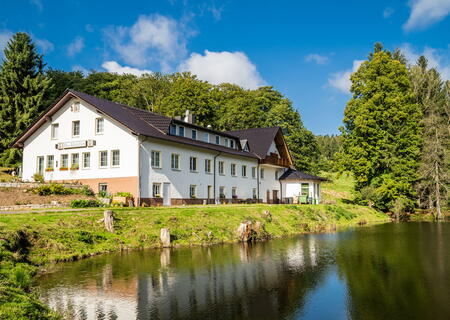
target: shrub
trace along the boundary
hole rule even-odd
[[[134,196],[131,193],[127,192],[118,192],[114,195],[116,196],[123,197],[127,197],[131,198]]]
[[[81,194],[88,196],[93,196],[95,195],[91,188],[87,186],[83,186],[80,192],[81,192]]]
[[[36,182],[40,183],[44,183],[44,176],[42,174],[36,173],[33,176],[33,180]]]
[[[64,195],[73,194],[77,192],[77,190],[71,188],[67,188],[62,185],[54,183],[47,185],[42,185],[33,189],[33,192],[37,194],[42,196],[51,195]]]
[[[82,208],[95,207],[99,207],[103,206],[103,204],[96,200],[89,200],[81,199],[71,200],[70,206],[73,208]]]
[[[105,191],[98,191],[100,192],[96,195],[100,198],[111,198],[111,195]]]

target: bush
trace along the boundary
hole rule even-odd
[[[44,176],[42,174],[36,173],[33,176],[33,180],[36,182],[40,183],[44,183]]]
[[[93,196],[95,195],[91,188],[87,186],[83,186],[81,190],[81,194],[88,196]]]
[[[79,194],[88,196],[92,196],[95,194],[94,193],[88,186],[84,186],[80,189],[76,188],[69,188],[64,186],[64,185],[53,183],[46,185],[42,185],[33,189],[33,192],[37,194],[42,196],[51,195],[62,195]]]
[[[103,206],[103,204],[96,200],[89,200],[81,199],[71,200],[70,206],[73,208],[82,208],[95,207],[99,207]]]
[[[114,195],[120,197],[127,197],[131,198],[134,196],[131,193],[127,192],[118,192]]]

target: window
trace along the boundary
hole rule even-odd
[[[220,144],[220,137],[218,136],[216,136],[215,140],[217,141],[214,143],[219,144]]]
[[[218,166],[218,168],[219,174],[224,175],[224,163],[223,161],[219,161]]]
[[[196,140],[197,138],[197,131],[195,130],[193,130],[192,129],[191,134],[192,139]]]
[[[224,140],[224,144],[227,148],[229,144],[228,141],[229,143],[229,141],[226,137]]]
[[[207,187],[207,198],[210,199],[212,198],[212,187],[213,186],[209,185]]]
[[[51,139],[57,139],[58,137],[59,124],[56,123],[51,125]]]
[[[275,172],[275,180],[278,180],[279,173],[277,169]]]
[[[78,137],[80,134],[80,121],[73,121],[72,124],[72,136],[74,137]]]
[[[219,197],[222,198],[226,198],[225,189],[225,187],[224,186],[220,186],[219,189]]]
[[[87,153],[83,153],[83,160],[82,165],[83,163],[83,168],[86,169],[91,167],[91,161],[90,152],[85,152]]]
[[[306,196],[304,195],[308,196],[309,194],[309,183],[301,183],[301,195]]]
[[[211,160],[209,159],[205,159],[205,172],[207,173],[211,173]]]
[[[111,151],[112,155],[111,156],[112,158],[111,163],[112,161],[112,166],[116,166],[114,167],[120,166],[120,150],[113,150]]]
[[[179,167],[179,155],[177,154],[172,154],[171,157],[171,167],[173,170],[177,170],[181,169]]]
[[[242,165],[242,175],[243,177],[247,177],[247,166],[246,165]]]
[[[72,170],[76,170],[79,169],[79,155],[78,153],[75,153],[71,154],[71,168]]]
[[[36,172],[39,174],[43,175],[44,171],[44,157],[42,156],[38,156],[37,159],[37,163]]]
[[[99,183],[98,185],[98,189],[99,193],[101,192],[105,192],[106,194],[107,190],[107,183]]]
[[[234,148],[234,140],[230,140],[230,147],[233,148]]]
[[[151,153],[151,166],[155,168],[161,168],[161,160],[160,162],[161,155],[160,151],[156,151],[152,150]]]
[[[48,155],[47,158],[47,165],[46,170],[49,171],[53,171],[54,165],[54,156],[52,155]]]
[[[230,169],[231,167],[231,174],[232,176],[236,176],[236,164],[231,164]]]
[[[205,142],[209,142],[209,134],[208,133],[204,133],[203,135],[204,139]]]
[[[190,171],[195,172],[197,171],[197,158],[195,157],[190,157]]]
[[[195,185],[190,185],[189,189],[190,197],[192,198],[196,198],[197,192],[196,194],[197,188],[197,186]]]
[[[104,132],[104,118],[96,118],[95,121],[95,130],[96,134],[103,134]]]
[[[260,169],[260,175],[261,179],[264,179],[264,169]]]
[[[157,197],[161,197],[161,192],[160,194],[161,188],[161,184],[159,183],[153,183],[152,188],[152,194],[154,198]]]
[[[184,134],[185,128],[181,126],[179,126],[178,129],[178,135],[184,137]]]
[[[169,133],[172,135],[176,135],[176,125],[172,124],[171,124],[169,128]]]
[[[68,167],[68,154],[62,154],[61,157],[61,165],[60,169],[67,169]]]
[[[99,154],[99,166],[103,168],[108,166],[108,152],[106,151],[100,151]]]
[[[249,151],[248,144],[247,142],[244,146],[244,149],[243,150],[247,152]]]
[[[255,199],[257,198],[257,190],[258,189],[254,188],[252,190],[252,198]]]
[[[72,104],[71,109],[72,112],[79,112],[80,108],[80,102],[76,102]]]
[[[252,178],[256,178],[256,170],[257,168],[256,167],[252,167]]]
[[[236,187],[232,187],[232,198],[237,198],[237,188]]]

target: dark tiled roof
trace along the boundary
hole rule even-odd
[[[69,89],[62,94],[58,100],[39,116],[33,124],[28,128],[13,142],[12,146],[17,147],[25,140],[40,126],[44,123],[46,115],[51,115],[56,112],[54,109],[59,101],[64,99],[68,100],[72,96],[83,100],[90,104],[104,114],[114,119],[129,129],[136,134],[158,139],[189,145],[243,157],[258,158],[254,153],[234,149],[223,146],[168,134],[170,125],[173,119],[169,117],[161,115],[148,111],[131,107],[93,96],[73,90]],[[227,136],[233,137],[231,134]]]
[[[257,128],[241,130],[229,131],[225,131],[229,134],[236,136],[241,140],[247,140],[250,151],[256,154],[262,159],[266,158],[271,144],[274,140],[277,133],[280,129],[280,127],[273,127],[269,128]]]
[[[281,180],[312,180],[323,181],[327,181],[327,179],[318,176],[312,175],[295,170],[291,169],[289,169],[278,179]]]

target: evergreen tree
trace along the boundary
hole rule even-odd
[[[421,111],[419,106],[415,103],[407,68],[401,61],[394,59],[391,53],[382,49],[381,45],[377,44],[373,53],[369,57],[351,77],[352,84],[351,91],[353,95],[345,110],[342,130],[342,148],[341,159],[344,168],[352,172],[356,180],[356,188],[359,192],[364,188],[369,186],[375,190],[376,197],[374,203],[377,208],[387,211],[394,206],[396,199],[403,197],[409,200],[409,205],[412,209],[416,195],[413,187],[417,180],[421,141],[421,130],[419,122],[421,118]]]
[[[446,205],[448,197],[447,188],[450,182],[449,161],[450,133],[448,129],[449,124],[445,106],[445,101],[446,97],[443,83],[438,72],[434,69],[427,69],[427,60],[423,56],[419,58],[416,66],[411,67],[411,76],[414,92],[418,105],[422,108],[423,116],[421,123],[423,127],[423,143],[421,155],[421,163],[419,173],[419,181],[418,185],[419,197],[422,203],[432,210],[437,220],[443,218],[441,207]]]
[[[46,91],[50,85],[50,80],[46,78],[43,72],[44,65],[42,56],[37,52],[36,48],[28,34],[19,32],[14,35],[7,45],[4,51],[4,59],[0,71],[0,163],[5,166],[18,166],[21,159],[20,151],[16,149],[8,149],[10,144],[18,134],[24,130],[44,108],[43,99]]]

